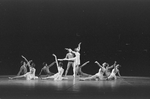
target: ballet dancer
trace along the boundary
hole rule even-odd
[[[111,73],[110,69],[111,70],[116,64],[116,60],[113,65],[109,66],[108,62],[105,68],[105,76],[108,77]]]
[[[21,61],[21,66],[19,72],[18,71],[17,76],[22,75],[27,73],[27,66],[25,62],[23,61]]]
[[[117,75],[116,77],[117,73],[120,77],[121,76],[118,68],[121,66],[118,64],[116,65],[115,66],[110,75],[107,79],[108,80],[116,80],[117,79]]]
[[[54,74],[55,73],[53,73],[48,69],[53,66],[56,62],[55,61],[53,62],[49,65],[46,65],[48,64],[44,62],[43,64],[44,66],[41,70],[39,74],[40,77],[42,72],[43,72],[48,76],[50,76]]]
[[[17,74],[18,77],[20,75],[26,74],[28,70],[27,70],[27,64],[30,64],[32,62],[32,60],[29,61],[22,55],[22,58],[24,58],[26,62],[23,61],[21,61],[22,66],[20,68],[19,72],[18,72],[18,74]],[[28,62],[26,63],[26,62]]]
[[[88,77],[92,75],[82,72],[82,68],[87,64],[90,62],[88,61],[86,62],[80,66],[77,66],[76,69],[76,75],[79,75],[79,77]]]
[[[75,79],[76,73],[76,67],[80,65],[80,52],[79,54],[81,47],[80,48],[81,44],[82,43],[79,43],[77,48],[75,48],[75,51],[74,51],[70,49],[67,50],[69,50],[76,55],[75,56],[75,57],[67,59],[68,58],[61,59],[57,59],[60,61],[64,61],[65,60],[69,61],[73,61],[73,76]]]
[[[15,79],[22,78],[26,78],[26,80],[31,80],[38,79],[37,75],[36,77],[35,74],[36,70],[35,67],[34,69],[35,65],[33,62],[30,66],[29,61],[28,63],[29,69],[30,71],[23,75],[13,77],[9,77],[9,79]]]
[[[57,57],[54,53],[53,55],[55,58],[56,63],[58,72],[52,76],[50,76],[42,78],[43,79],[51,79],[51,78],[55,80],[61,80],[66,79],[68,78],[62,77],[62,76],[64,72],[64,69],[62,68],[63,64],[64,63],[60,62],[58,63]]]
[[[79,80],[84,80],[82,81],[87,80],[105,80],[105,78],[103,77],[105,70],[106,69],[102,66],[96,61],[95,60],[96,65],[97,63],[99,67],[100,67],[98,73],[95,74],[95,75],[88,77],[83,78],[79,78]]]
[[[68,59],[75,57],[74,56],[70,49],[66,48],[64,49],[68,50],[68,53],[67,53],[65,58]],[[73,61],[68,61],[67,66],[67,68],[65,72],[65,76],[67,76],[68,71],[71,65],[72,67],[73,65]]]

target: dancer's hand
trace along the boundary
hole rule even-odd
[[[21,55],[22,58],[25,58],[23,57],[25,56]]]
[[[58,61],[63,61],[63,59],[58,59]]]
[[[88,64],[90,61],[87,61]]]
[[[72,49],[68,48],[64,48],[70,52],[72,51]]]
[[[33,61],[31,60],[27,63],[31,63]]]
[[[96,60],[95,63],[98,63]]]
[[[114,64],[115,66],[117,62],[115,60]]]
[[[51,54],[55,57],[57,56],[55,54]]]

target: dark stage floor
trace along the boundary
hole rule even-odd
[[[122,76],[124,77],[118,79],[115,81],[79,81],[77,77],[76,80],[73,80],[72,76],[68,76],[69,78],[69,80],[62,81],[44,80],[35,80],[27,81],[23,79],[15,80],[10,80],[9,81],[8,76],[0,76],[0,99],[47,99],[150,99],[150,78],[146,77],[136,77]]]

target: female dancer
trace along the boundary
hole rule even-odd
[[[53,55],[55,58],[56,63],[58,72],[52,76],[49,76],[42,79],[46,79],[53,78],[55,80],[62,80],[67,78],[62,77],[63,73],[64,73],[64,69],[61,67],[63,66],[62,62],[58,62],[60,63],[58,65],[57,57],[54,53]]]
[[[12,77],[8,77],[11,79],[23,78],[24,76],[26,79],[27,80],[31,80],[38,79],[37,75],[36,77],[35,74],[36,70],[35,67],[34,69],[35,65],[33,62],[30,66],[29,61],[28,63],[29,69],[30,71],[23,75]]]
[[[121,66],[118,64],[117,64],[112,71],[110,75],[107,79],[110,80],[116,80],[117,79],[117,75],[116,77],[117,73],[120,77],[121,76],[118,68]]]
[[[102,66],[96,61],[94,62],[98,64],[98,66],[100,66],[99,72],[94,75],[90,77],[80,78],[80,80],[105,80],[103,76],[104,72],[105,72],[105,68]]]
[[[86,62],[80,66],[77,66],[76,69],[76,75],[79,75],[81,77],[87,77],[92,75],[82,72],[82,67],[83,67],[90,62],[88,61]]]
[[[106,77],[110,76],[111,72],[110,69],[112,69],[116,64],[116,60],[113,65],[109,66],[108,62],[105,68],[105,75]]]
[[[43,64],[44,66],[41,70],[39,74],[40,77],[42,72],[43,72],[48,76],[49,75],[50,76],[54,74],[55,73],[50,72],[49,68],[53,66],[56,62],[55,61],[53,62],[49,65],[48,65],[44,62]]]
[[[23,61],[21,61],[22,66],[21,66],[19,71],[17,75],[18,76],[24,74],[28,73],[27,72],[27,66],[25,62]]]
[[[69,50],[76,55],[75,56],[75,57],[67,59],[68,58],[61,59],[57,59],[60,61],[66,60],[71,61],[73,61],[73,76],[75,79],[76,71],[76,67],[80,65],[80,52],[79,54],[80,50],[81,43],[79,43],[77,48],[75,48],[75,51],[70,50],[72,49],[67,49]]]

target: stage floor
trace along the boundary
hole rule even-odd
[[[79,81],[78,78],[78,76],[74,81],[72,76],[68,76],[69,79],[67,80],[62,81],[44,80],[40,80],[42,79],[28,81],[23,79],[9,80],[8,75],[6,76],[0,76],[0,99],[150,99],[150,78],[148,77],[138,77],[124,76],[114,81]]]

